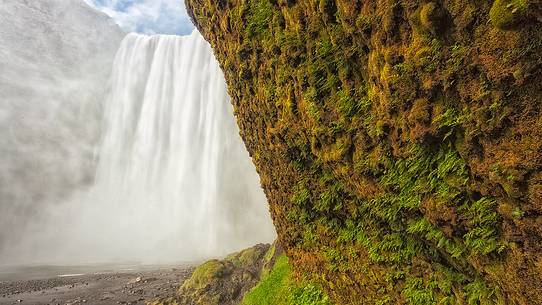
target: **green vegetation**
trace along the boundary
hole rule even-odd
[[[227,269],[223,262],[216,260],[210,260],[199,266],[196,269],[192,275],[191,278],[184,282],[181,289],[200,290],[204,288],[209,284],[215,279],[224,276]]]
[[[228,305],[239,304],[244,294],[249,290],[256,285],[261,276],[265,276],[272,259],[275,254],[276,245],[270,246],[267,244],[257,244],[257,245],[229,255],[225,258],[221,260],[210,260],[197,267],[192,274],[177,290],[176,295],[150,302],[154,305],[172,305],[183,304],[206,305]]]
[[[528,0],[495,0],[491,8],[490,13],[490,19],[495,26],[502,29],[511,29],[517,26],[521,26],[522,19],[528,11]]]
[[[322,291],[322,290],[312,284],[306,284],[306,285],[292,289],[291,294],[291,299],[290,304],[294,305],[331,305],[329,299]]]
[[[270,21],[273,16],[273,8],[268,0],[260,1],[252,0],[247,2],[249,3],[249,7],[248,11],[246,33],[248,37],[252,37],[254,35],[259,35],[266,32]]]
[[[232,262],[234,266],[238,268],[240,267],[253,265],[255,262],[259,260],[262,255],[261,250],[261,249],[254,247],[252,247],[239,252],[233,253],[229,255],[224,259],[227,261]]]
[[[434,294],[433,289],[437,287],[436,283],[433,281],[426,285],[422,278],[411,278],[406,281],[405,288],[403,292],[406,298],[410,304],[423,305],[431,305],[436,303]]]
[[[288,304],[289,294],[289,285],[291,270],[288,263],[288,259],[285,255],[281,255],[277,259],[273,268],[268,275],[261,280],[259,284],[246,294],[241,304],[244,305],[271,305]]]
[[[263,277],[259,284],[245,295],[241,304],[244,305],[331,305],[329,299],[322,291],[312,284],[298,284],[292,276],[292,272],[286,256],[283,254],[277,257],[275,264],[269,274]]]
[[[255,163],[270,204],[272,216],[293,268],[289,276],[277,274],[256,290],[264,300],[274,290],[286,300],[321,295],[313,289],[321,287],[336,304],[511,304],[542,303],[542,288],[530,285],[540,278],[541,237],[533,215],[540,215],[542,139],[540,61],[542,33],[539,5],[530,0],[460,1],[405,1],[224,0],[217,3],[186,0],[197,24],[213,47],[225,73],[242,136]],[[299,290],[274,287],[286,277],[304,278],[312,284]]]

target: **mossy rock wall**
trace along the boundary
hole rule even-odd
[[[418,1],[402,0],[186,0],[187,8],[200,31],[211,44],[225,74],[241,135],[260,175],[280,241],[297,273],[323,286],[336,304],[542,304],[542,4],[540,0],[471,1],[467,0]]]

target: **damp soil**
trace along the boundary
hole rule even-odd
[[[21,304],[44,305],[49,304],[53,305],[82,304],[104,305],[117,304],[145,304],[146,301],[174,295],[180,283],[184,282],[192,273],[194,268],[190,265],[135,271],[98,273],[79,275],[58,275],[53,277],[41,279],[13,280],[0,281],[0,305]]]

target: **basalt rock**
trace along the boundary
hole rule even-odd
[[[542,304],[542,3],[538,0],[501,0],[491,1],[457,0],[423,1],[397,0],[186,0],[187,7],[197,27],[212,45],[226,78],[241,133],[260,175],[280,241],[297,274],[319,283],[337,304]]]

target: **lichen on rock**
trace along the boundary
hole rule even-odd
[[[270,248],[269,244],[259,244],[255,246],[232,254],[223,259],[213,259],[206,262],[197,267],[192,274],[179,288],[176,295],[148,303],[152,305],[230,305],[239,304],[245,293],[255,285],[260,279],[260,275],[264,265],[268,260],[266,256]]]
[[[485,2],[470,0],[412,1],[390,0],[364,1],[345,0],[186,0],[187,7],[198,29],[211,44],[223,69],[242,137],[260,175],[278,235],[296,275],[322,285],[335,304],[542,304],[542,62],[542,6],[539,0],[500,0]]]

